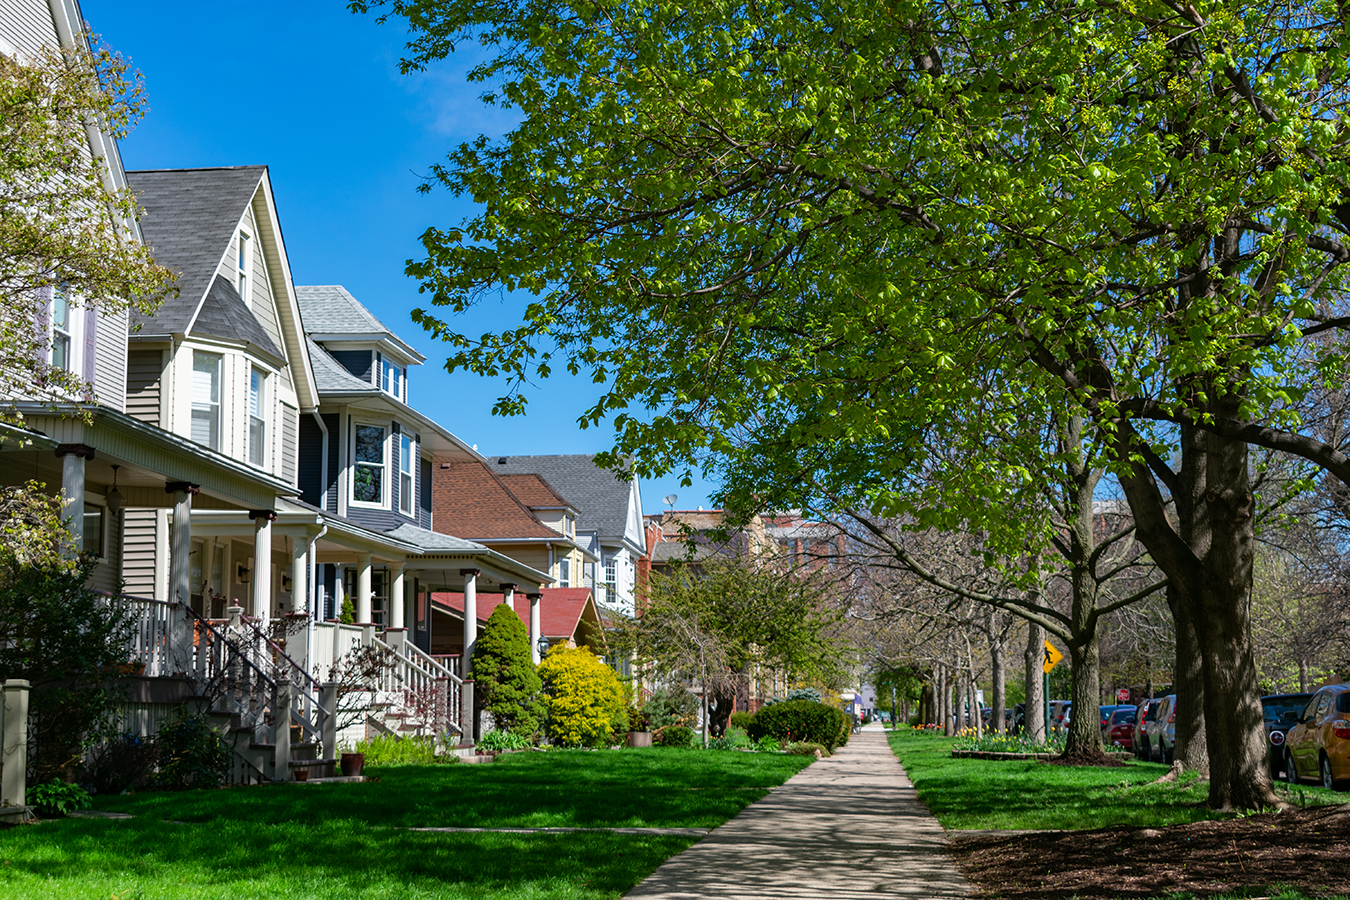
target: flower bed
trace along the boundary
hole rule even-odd
[[[1015,760],[1041,760],[1046,761],[1057,758],[1063,751],[1047,752],[984,751],[980,750],[953,749],[950,755],[955,758],[977,759],[1006,761]],[[1106,751],[1105,755],[1110,758],[1125,760],[1135,758],[1133,754],[1127,751]]]

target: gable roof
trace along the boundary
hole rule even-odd
[[[306,333],[311,335],[336,336],[348,336],[353,340],[363,338],[388,340],[420,363],[426,358],[402,340],[341,285],[297,285],[296,292]]]
[[[284,362],[285,356],[262,327],[257,318],[244,302],[232,283],[218,275],[213,280],[192,326],[193,333],[242,340]]]
[[[498,476],[507,487],[523,504],[532,509],[565,507],[575,508],[543,478],[536,474],[507,474]]]
[[[555,640],[577,639],[578,644],[587,643],[587,618],[598,625],[602,622],[600,610],[594,603],[591,588],[545,588],[540,591],[540,627],[542,636]],[[497,605],[506,601],[503,593],[478,592],[476,596],[476,616],[480,622],[486,622]],[[464,596],[462,592],[437,592],[432,594],[433,605],[455,612],[462,620],[464,609]],[[528,629],[528,613],[512,607],[514,611]],[[595,641],[603,644],[603,634],[593,636]],[[523,594],[517,592],[516,599],[523,599]],[[591,612],[587,616],[588,605]]]
[[[597,467],[591,454],[505,457],[486,455],[492,470],[499,474],[538,474],[566,498],[578,513],[577,529],[581,531],[593,531],[607,539],[623,539],[628,533],[632,479],[616,477],[616,473]]]
[[[441,462],[433,481],[433,521],[437,530],[477,540],[498,540],[542,538],[564,543],[568,539],[538,519],[486,465],[476,460]]]
[[[198,169],[134,170],[127,173],[128,181],[144,211],[140,221],[141,232],[156,261],[179,272],[178,296],[169,298],[152,317],[133,311],[133,326],[140,325],[143,334],[185,333],[191,329],[231,240],[266,171],[265,165]]]

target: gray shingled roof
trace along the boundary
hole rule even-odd
[[[193,333],[246,341],[279,359],[285,359],[283,352],[277,347],[256,317],[240,296],[233,284],[217,274],[193,325]]]
[[[321,346],[306,335],[306,344],[314,374],[316,390],[321,394],[380,393],[379,389],[370,382],[354,376]]]
[[[595,531],[604,540],[622,539],[626,535],[631,485],[629,480],[616,478],[615,473],[595,466],[593,455],[495,456],[484,454],[489,466],[497,474],[539,474],[578,511],[577,531]]]
[[[419,360],[425,359],[386,326],[341,285],[304,285],[295,288],[304,329],[307,334],[330,335],[357,335],[382,334]]]
[[[483,551],[487,549],[484,545],[464,539],[428,530],[403,522],[397,527],[382,534],[417,545],[424,552],[448,552]]]
[[[225,168],[127,171],[129,183],[145,212],[139,222],[146,243],[151,247],[156,261],[179,272],[179,295],[166,301],[152,318],[133,312],[132,321],[144,334],[185,333],[206,295],[238,223],[267,169],[263,165]]]

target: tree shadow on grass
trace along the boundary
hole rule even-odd
[[[350,897],[618,897],[669,857],[691,844],[694,838],[597,834],[469,834],[419,833],[335,819],[318,826],[294,822],[279,826],[216,820],[206,825],[141,820],[65,820],[0,833],[0,893],[12,897],[82,897],[126,895],[215,898],[257,896],[345,898]]]

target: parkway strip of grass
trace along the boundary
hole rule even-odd
[[[801,769],[808,760],[780,755],[654,749],[637,751],[559,752],[507,755],[490,765],[369,768],[367,774],[379,778],[362,784],[299,784],[97,798],[97,809],[129,813],[130,819],[64,819],[0,830],[0,897],[39,900],[106,897],[115,900],[172,900],[258,897],[373,900],[412,898],[470,898],[486,900],[597,900],[620,897],[667,858],[694,843],[695,837],[594,832],[551,834],[409,832],[408,827],[715,827]]]

